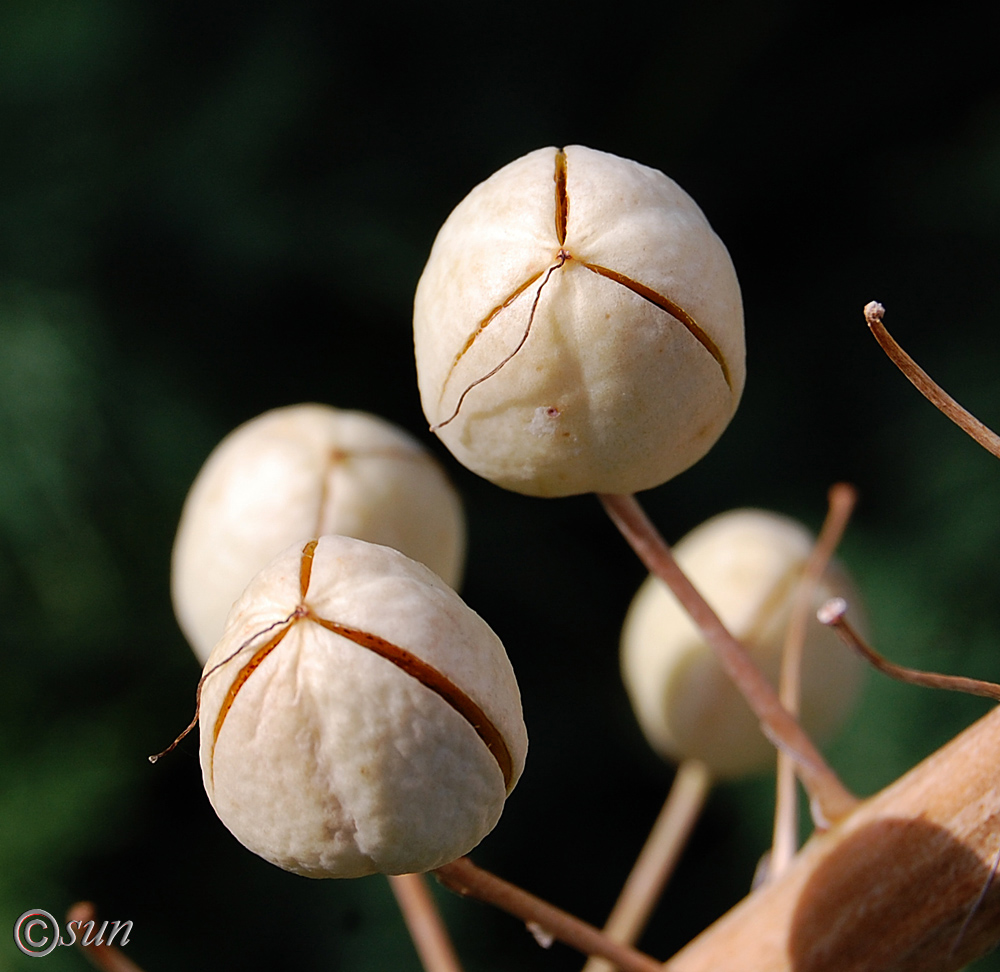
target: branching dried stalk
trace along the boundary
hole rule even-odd
[[[779,696],[783,705],[795,716],[799,714],[802,654],[817,588],[841,539],[857,500],[857,493],[853,486],[838,482],[828,492],[828,512],[797,588],[784,643],[779,684]],[[798,841],[798,806],[794,763],[786,753],[779,749],[777,763],[776,807],[773,840],[767,871],[767,880],[772,881],[782,874],[796,852]]]

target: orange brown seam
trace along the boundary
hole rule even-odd
[[[726,385],[732,390],[733,386],[728,366],[719,348],[691,316],[678,305],[666,297],[625,275],[605,267],[581,261],[582,265],[593,272],[612,280],[631,290],[639,296],[663,310],[680,322],[711,355],[721,368]]]
[[[469,337],[454,359],[442,387],[441,396],[442,400],[451,375],[464,355],[472,346],[477,338],[499,313],[505,309],[512,303],[544,274],[548,268],[547,267],[540,270],[528,279],[508,296],[501,304],[495,307],[481,320],[476,329]]]
[[[225,719],[238,693],[249,677],[299,620],[308,619],[389,661],[439,696],[466,720],[481,739],[495,759],[503,777],[505,789],[509,794],[513,775],[513,759],[501,734],[481,708],[445,675],[410,652],[375,635],[318,617],[303,603],[293,615],[291,622],[260,648],[240,671],[227,692],[215,723],[212,750],[214,775],[214,748]],[[300,563],[300,593],[304,600],[309,586],[314,555],[318,540],[311,540],[304,546]]]
[[[299,618],[296,617],[285,627],[256,651],[231,684],[224,699],[215,723],[213,735],[212,750],[212,777],[214,783],[214,749],[224,721],[235,700],[236,696],[246,681],[267,656],[282,640]]]
[[[318,539],[312,539],[304,546],[300,563],[300,598],[304,599],[310,583],[312,566],[316,547],[318,543]]]
[[[566,155],[564,150],[560,149],[556,152],[554,181],[556,185],[555,200],[555,211],[556,233],[560,248],[565,244],[567,230],[569,202],[567,192],[567,174]]]
[[[509,749],[500,732],[477,703],[470,698],[444,674],[405,649],[375,635],[318,617],[309,610],[306,617],[323,627],[371,651],[395,665],[443,699],[471,725],[495,759],[503,777],[505,790],[510,791],[513,775],[513,761]]]
[[[452,422],[458,415],[466,397],[473,389],[495,375],[518,354],[526,342],[530,334],[535,314],[543,289],[554,271],[562,267],[571,256],[563,249],[559,250],[556,261],[547,270],[537,291],[529,313],[527,325],[520,340],[511,352],[487,373],[478,378],[466,387],[461,394],[451,415],[443,421],[430,426],[430,431],[435,432]]]
[[[237,694],[253,672],[282,640],[291,628],[305,613],[300,606],[292,615],[290,623],[254,653],[250,660],[242,668],[230,686],[224,699],[214,727],[212,751],[214,772],[214,749],[224,721],[235,700]],[[299,579],[300,585],[300,598],[304,599],[309,587],[315,551],[318,543],[318,538],[307,542],[303,548],[300,563]]]

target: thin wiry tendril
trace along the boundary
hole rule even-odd
[[[430,427],[430,431],[436,432],[451,422],[457,417],[466,397],[472,389],[495,375],[519,352],[526,342],[529,335],[542,290],[554,271],[562,267],[570,256],[562,249],[558,255],[557,260],[547,271],[536,292],[529,315],[527,325],[516,347],[498,364],[491,371],[472,382],[461,394],[453,412],[447,419]]]
[[[165,749],[159,753],[149,756],[150,763],[154,764],[161,758],[171,751],[193,730],[199,719],[202,689],[204,684],[208,678],[222,667],[231,661],[261,636],[291,621],[300,610],[297,608],[285,618],[274,622],[244,641],[237,649],[202,675],[196,689],[196,704],[194,717],[190,723],[176,739]]]

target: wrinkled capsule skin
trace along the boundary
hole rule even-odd
[[[775,749],[759,730],[758,721],[732,684],[691,619],[662,582],[651,576],[642,584],[629,609],[621,636],[621,672],[637,719],[653,749],[672,761],[695,758],[706,763],[714,777],[725,778],[761,772],[774,765]],[[742,508],[716,516],[687,534],[674,548],[675,559],[733,635],[741,640],[772,684],[777,684],[786,630],[791,616],[796,588],[815,540],[807,529],[792,519],[762,510]],[[863,626],[857,594],[847,574],[835,563],[826,572],[816,592],[803,651],[800,716],[806,730],[820,738],[829,737],[846,718],[858,690],[864,665],[814,613],[819,606],[834,595],[848,598],[858,625]]]
[[[317,404],[301,404],[274,409],[246,422],[224,438],[207,459],[186,497],[172,555],[172,597],[178,622],[202,665],[221,636],[227,614],[251,577],[288,544],[303,537],[337,533],[391,546],[430,567],[454,588],[460,583],[465,551],[465,524],[461,501],[438,463],[411,435],[375,415]]]
[[[224,635],[206,663],[201,700],[201,761],[206,792],[221,820],[248,849],[282,868],[309,877],[355,877],[375,872],[396,873],[426,871],[467,853],[493,828],[523,768],[527,744],[516,681],[502,644],[484,621],[432,572],[392,549],[344,537],[332,536],[290,546],[253,579],[229,615]]]
[[[439,231],[415,294],[414,339],[421,403],[432,428],[461,463],[500,486],[531,495],[560,496],[588,492],[629,493],[659,485],[698,461],[721,435],[738,405],[746,376],[741,292],[729,254],[694,201],[664,173],[609,154],[575,145],[537,150],[504,167],[476,188],[456,207]]]

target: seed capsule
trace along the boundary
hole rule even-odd
[[[730,256],[694,201],[663,172],[581,146],[537,150],[509,164],[473,190],[452,212],[438,234],[415,294],[414,337],[421,402],[431,426],[460,462],[501,486],[532,495],[558,496],[591,491],[628,493],[658,485],[689,467],[707,452],[727,425],[739,402],[745,379],[742,303]]]
[[[392,549],[344,537],[330,536],[289,547],[253,579],[231,612],[224,635],[207,662],[201,695],[201,761],[206,792],[221,820],[247,848],[280,867],[309,877],[354,877],[375,872],[398,873],[428,870],[469,852],[493,828],[523,768],[527,744],[516,681],[502,644],[484,621],[432,572]]]
[[[629,609],[621,637],[621,672],[638,720],[652,747],[669,760],[702,759],[718,778],[763,771],[774,762],[774,747],[760,732],[757,719],[729,680],[693,622],[661,581],[651,576],[642,584]],[[795,594],[814,541],[808,531],[794,520],[764,511],[746,509],[724,513],[699,526],[680,541],[674,549],[676,560],[731,632],[742,641],[765,674],[776,684]],[[858,608],[854,587],[844,571],[834,563],[818,585],[802,657],[801,718],[807,730],[820,737],[829,736],[844,720],[859,687],[863,664],[841,644],[836,634],[815,620],[815,609],[832,596],[845,596]]]
[[[437,462],[414,438],[385,420],[363,412],[346,411],[319,404],[303,404],[271,410],[235,429],[216,447],[200,471],[186,499],[173,550],[172,595],[179,624],[203,664],[221,635],[227,614],[251,577],[288,544],[303,537],[337,533],[393,547],[430,567],[454,588],[460,581],[464,561],[465,529],[461,502]]]

